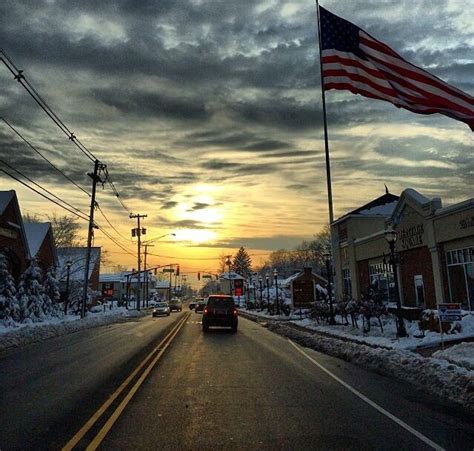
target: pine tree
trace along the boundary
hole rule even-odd
[[[60,294],[59,291],[58,282],[55,276],[54,268],[50,268],[52,269],[48,270],[44,284],[44,307],[43,307],[45,315],[56,316],[60,316],[61,311],[59,307]]]
[[[44,297],[43,299],[44,289],[42,281],[41,271],[35,259],[31,259],[30,265],[22,275],[18,288],[18,293],[17,297],[20,311],[20,321],[23,322],[41,321],[44,317]]]
[[[17,317],[19,312],[16,296],[16,288],[14,280],[8,269],[7,260],[4,254],[0,252],[0,321],[6,326],[13,326],[14,324],[15,317]]]
[[[251,259],[244,247],[242,246],[237,253],[234,258],[232,265],[232,270],[240,275],[245,278],[247,278],[251,272],[251,266],[252,264]]]

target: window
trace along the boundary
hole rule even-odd
[[[461,303],[463,309],[474,310],[474,246],[466,248],[448,251],[446,255],[449,289],[451,302],[457,302]]]
[[[353,297],[352,296],[351,277],[350,269],[343,269],[343,293],[344,297],[349,298]]]
[[[425,302],[424,291],[423,275],[415,275],[414,278],[415,289],[416,299],[417,306],[424,306]]]
[[[386,302],[395,300],[394,289],[394,280],[393,269],[391,265],[386,263],[381,262],[375,264],[369,265],[369,275],[371,288],[379,294],[380,300]]]

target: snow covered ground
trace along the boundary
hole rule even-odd
[[[50,318],[42,322],[27,324],[18,324],[18,327],[8,327],[0,326],[0,351],[10,348],[36,342],[86,329],[100,326],[116,322],[122,319],[146,315],[145,311],[127,310],[123,307],[115,309],[90,313],[83,319],[75,315],[71,315],[61,318]]]
[[[455,345],[444,350],[438,351],[433,354],[433,358],[444,359],[452,363],[455,363],[464,367],[471,370],[474,370],[474,342],[464,342],[459,344]]]

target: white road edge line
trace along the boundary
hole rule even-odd
[[[292,341],[293,340],[288,339],[291,345],[314,364],[333,379],[342,385],[362,400],[396,423],[403,428],[434,449],[440,451],[444,451],[444,448],[443,448],[404,422],[377,404],[355,389],[342,380],[331,372],[318,362],[311,357]]]

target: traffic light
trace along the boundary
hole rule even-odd
[[[180,267],[181,266],[177,265],[176,270],[176,276],[179,276],[180,274]]]
[[[198,272],[197,275],[198,280],[200,280],[201,279],[200,272]]]

